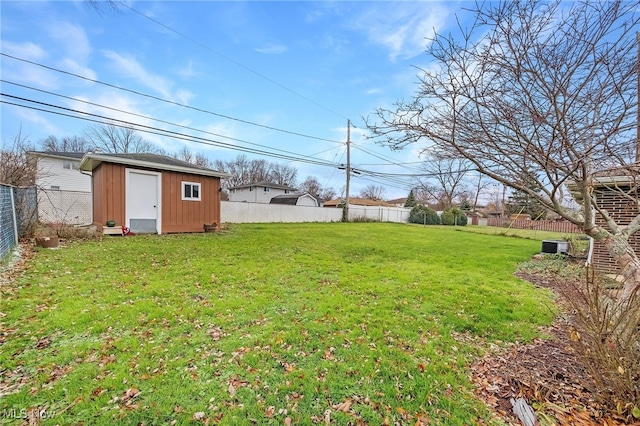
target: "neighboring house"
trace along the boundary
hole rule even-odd
[[[264,203],[266,204],[270,203],[271,199],[280,195],[287,195],[296,192],[296,189],[285,185],[281,185],[264,181],[256,183],[241,185],[229,188],[229,201],[238,202]]]
[[[174,158],[153,154],[116,154],[86,153],[79,166],[80,170],[92,173],[93,205],[93,222],[103,233],[107,221],[115,221],[117,228],[124,226],[137,233],[157,233],[202,232],[205,225],[220,224],[221,179],[231,177],[225,173],[197,166]]]
[[[314,197],[307,193],[304,194],[298,193],[294,194],[280,195],[274,197],[270,199],[270,204],[276,204],[298,206],[303,206],[318,207],[318,201]]]
[[[400,198],[389,200],[387,200],[387,203],[391,204],[396,207],[405,207],[405,204],[407,200],[407,197],[402,197],[404,198]]]
[[[80,172],[78,168],[84,153],[60,152],[51,152],[29,151],[27,155],[27,161],[36,166],[35,184],[37,189],[38,219],[43,223],[87,224],[92,222],[91,209],[91,177]]]
[[[369,206],[395,207],[395,205],[379,200],[350,197],[349,202],[350,205]],[[335,200],[326,201],[323,205],[323,207],[342,207],[345,202],[345,198],[333,199]]]

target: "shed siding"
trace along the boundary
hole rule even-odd
[[[163,233],[192,232],[203,232],[205,224],[220,223],[220,178],[153,169],[143,169],[162,173],[161,209],[162,223],[161,228]],[[115,220],[118,226],[125,224],[125,170],[133,167],[109,163],[101,163],[93,172],[93,186],[94,224],[101,230],[107,220]],[[182,200],[182,181],[201,183],[201,201],[188,201]]]
[[[220,223],[220,182],[219,178],[165,171],[162,175],[162,226],[163,232],[203,232],[205,224]],[[182,200],[182,185],[184,181],[197,183],[201,185],[201,201],[194,201]]]
[[[93,172],[94,224],[100,228],[105,224],[107,220],[115,220],[118,226],[125,224],[125,167],[122,165],[107,163],[101,163]]]
[[[639,214],[638,207],[632,202],[624,198],[614,190],[597,189],[596,194],[599,203],[614,219],[620,225],[626,225],[630,223],[633,218]],[[606,248],[603,243],[595,242],[594,247],[592,262],[595,268],[602,272],[611,273],[615,273],[619,272],[618,267]],[[640,236],[637,232],[628,240],[636,253],[640,255]],[[607,227],[601,216],[596,215],[596,224]]]

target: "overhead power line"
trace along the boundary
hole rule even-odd
[[[215,116],[270,130],[316,140],[337,143],[343,143],[343,142],[300,133],[261,124],[245,120],[214,112],[200,108],[187,105],[174,101],[169,100],[131,89],[125,88],[120,86],[84,76],[33,61],[0,52],[2,56],[33,65],[55,72],[71,76],[91,82],[144,97],[206,114]]]
[[[119,127],[130,127],[142,132],[159,135],[181,140],[223,148],[235,150],[278,158],[296,162],[300,162],[329,167],[338,167],[338,165],[326,161],[300,156],[282,154],[260,150],[254,148],[244,147],[210,139],[185,134],[113,118],[103,116],[43,102],[28,99],[4,93],[0,93],[1,96],[13,99],[17,101],[26,102],[38,105],[38,106],[27,105],[0,99],[1,103],[29,109],[73,118],[101,124],[107,124],[115,125]],[[51,110],[47,108],[53,108],[60,111]]]
[[[176,123],[171,122],[124,110],[80,99],[33,87],[1,79],[0,82],[9,84],[35,91],[81,103],[94,106],[129,115],[166,124],[173,126],[206,134],[213,136],[220,137],[230,140],[277,151],[293,155],[301,155],[289,151],[271,147],[264,145],[232,137],[215,133]],[[313,157],[318,154],[308,155],[307,157]],[[328,149],[329,150],[335,149],[335,147],[332,148]]]
[[[323,109],[344,119],[348,119],[346,116],[332,109],[327,107],[312,99],[290,88],[255,70],[226,55],[195,39],[181,32],[180,32],[156,19],[149,16],[122,2],[123,6],[135,13],[190,41],[206,50],[219,56],[224,59],[265,80],[294,95],[299,97]]]

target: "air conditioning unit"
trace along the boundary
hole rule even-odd
[[[552,240],[542,240],[542,253],[549,254],[568,254],[568,247],[569,243],[566,241]]]

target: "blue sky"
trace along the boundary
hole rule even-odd
[[[417,148],[393,152],[366,139],[366,130],[362,118],[378,107],[390,107],[395,100],[412,96],[416,86],[416,67],[428,67],[425,36],[454,29],[456,13],[463,18],[464,2],[311,1],[295,2],[154,1],[126,2],[118,13],[105,9],[101,14],[81,1],[1,1],[1,92],[14,96],[229,144],[234,150],[145,132],[142,136],[171,153],[185,146],[214,160],[235,158],[243,147],[331,164],[346,163],[345,146],[348,118],[353,122],[351,160],[353,166],[378,173],[414,173],[415,162],[419,160]],[[0,103],[2,144],[10,143],[22,127],[22,134],[35,143],[50,135],[60,137],[82,135],[92,122]],[[334,167],[297,162],[289,163],[297,168],[299,182],[311,175],[340,192],[345,182],[344,171]],[[352,179],[352,196],[369,183],[385,187],[387,198],[406,196],[412,179],[390,180],[365,174]],[[290,161],[249,153],[248,157],[286,163]],[[43,108],[27,101],[16,101],[3,95],[3,100]],[[89,81],[94,79],[125,90]],[[80,75],[83,79],[59,71]]]

